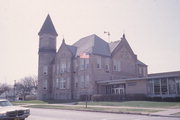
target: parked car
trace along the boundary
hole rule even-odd
[[[22,107],[17,106],[13,106],[8,100],[4,99],[0,99],[0,120],[25,120],[25,118],[27,118],[30,114],[30,109]]]

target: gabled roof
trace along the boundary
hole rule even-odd
[[[112,49],[112,53],[111,51],[112,54],[119,45],[119,49],[120,48],[124,46],[125,46],[129,49],[131,54],[135,55],[128,42],[125,37],[125,34],[123,34],[123,36],[119,42],[115,43],[114,42],[114,47],[110,48]],[[113,46],[112,44],[111,46]]]
[[[112,53],[114,49],[115,49],[120,42],[120,40],[119,40],[109,43],[110,52]]]
[[[66,45],[69,49],[73,55],[73,57],[76,53],[77,49],[77,47],[68,45]]]
[[[138,59],[136,64],[146,66],[148,66],[142,62],[139,60]]]
[[[86,52],[90,54],[95,54],[105,56],[111,56],[111,53],[110,52],[108,43],[96,35],[94,34],[89,36],[88,36],[81,39],[72,45],[78,48],[77,49],[76,56],[77,56],[83,52]]]
[[[38,35],[43,35],[41,34],[47,33],[57,36],[58,35],[56,31],[52,21],[48,13],[48,16],[47,16],[45,21],[42,26],[42,27],[39,32]]]

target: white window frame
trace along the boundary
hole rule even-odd
[[[65,89],[67,87],[66,84],[66,80],[63,78],[61,78],[60,81],[60,89]]]
[[[62,62],[60,66],[60,73],[62,73],[66,72],[66,63],[64,62]]]
[[[119,60],[114,59],[113,62],[113,70],[119,72],[121,71],[121,61]]]

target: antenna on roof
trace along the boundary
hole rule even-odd
[[[110,43],[110,32],[106,31],[103,31],[105,32],[103,33],[108,35],[108,40]]]

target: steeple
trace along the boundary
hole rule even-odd
[[[49,14],[47,15],[49,16],[47,16],[45,21],[42,26],[41,30],[39,31],[38,35],[41,35],[45,33],[48,34],[46,33],[53,35],[58,36],[58,35],[55,29]]]

